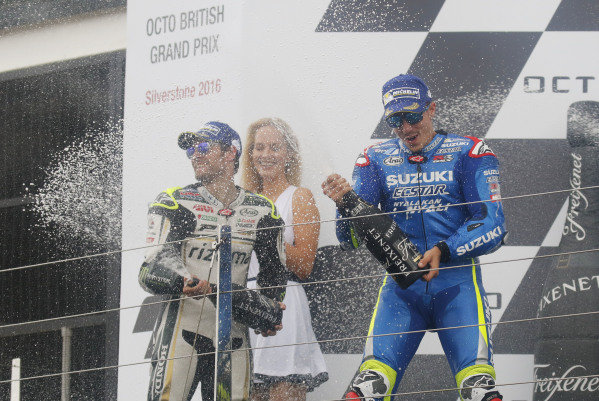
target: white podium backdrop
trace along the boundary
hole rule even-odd
[[[281,117],[293,127],[300,142],[305,165],[303,185],[313,190],[323,219],[334,218],[334,205],[320,194],[320,181],[333,170],[350,178],[354,158],[364,147],[391,135],[382,123],[381,85],[391,77],[409,71],[425,78],[438,102],[440,128],[463,134],[489,138],[504,149],[518,148],[523,143],[542,150],[546,139],[565,142],[567,106],[576,101],[599,99],[599,58],[593,50],[599,42],[598,25],[582,10],[577,11],[560,0],[503,1],[499,4],[475,0],[358,2],[350,0],[254,1],[183,1],[133,0],[128,2],[123,191],[123,249],[144,246],[147,206],[161,190],[194,182],[191,164],[175,143],[179,132],[198,129],[205,121],[219,120],[230,124],[244,140],[248,124],[262,117]],[[503,260],[536,255],[541,247],[557,246],[564,218],[562,207],[565,195],[541,216],[528,222],[507,220],[515,241],[487,259]],[[501,304],[494,311],[494,321],[500,320],[530,270],[530,261],[493,267],[485,276],[486,291],[501,295]],[[134,308],[121,311],[119,364],[133,364],[144,360],[151,332],[133,332],[141,310]],[[529,179],[526,160],[506,153],[498,155],[505,168],[503,195],[539,191],[552,183],[551,178],[537,175],[529,188],[519,178]],[[338,399],[354,369],[348,369],[345,360],[360,360],[355,352],[344,355],[326,354],[331,379],[308,397],[312,400]],[[139,305],[147,297],[136,281],[144,250],[122,253],[121,307]],[[531,349],[496,355],[498,382],[524,381],[533,377]],[[146,398],[149,364],[137,364],[119,369],[119,400],[142,400]],[[505,400],[531,400],[533,386],[517,386],[504,388]],[[426,335],[418,355],[442,355],[442,350],[435,335]],[[335,245],[333,223],[322,225],[320,247]],[[539,158],[530,161],[550,168],[552,161]],[[434,382],[422,381],[421,389],[438,388]],[[351,319],[370,320],[369,310]],[[521,225],[538,227],[534,236]]]

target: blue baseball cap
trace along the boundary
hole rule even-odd
[[[384,114],[385,118],[395,113],[402,112],[409,112],[420,113],[426,110],[432,100],[430,91],[422,79],[414,75],[406,74],[401,74],[388,81],[383,85],[382,92],[382,99],[385,110]]]
[[[236,149],[238,160],[242,151],[241,139],[237,132],[231,128],[228,124],[216,121],[212,121],[207,123],[196,132],[184,132],[179,135],[178,140],[178,146],[182,149],[187,149],[199,142],[216,142],[231,146]]]

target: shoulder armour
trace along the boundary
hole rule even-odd
[[[242,205],[249,206],[258,206],[270,208],[271,212],[270,213],[271,217],[275,219],[279,219],[280,217],[273,202],[270,199],[263,195],[249,192],[250,191],[246,191],[246,195]]]
[[[478,158],[486,156],[491,156],[496,157],[496,156],[488,145],[481,139],[476,137],[468,136],[464,136],[474,142],[473,146],[469,149],[468,155],[473,158]]]
[[[181,187],[172,187],[160,193],[153,203],[150,204],[150,208],[158,207],[159,208],[163,208],[167,209],[172,210],[178,209],[179,205],[176,199],[176,194],[175,196],[176,191],[181,190]]]
[[[369,146],[364,149],[358,156],[355,162],[355,166],[360,167],[365,167],[370,165],[370,160],[374,152],[379,153],[385,152],[389,146],[388,145],[389,140],[385,142],[380,142]]]

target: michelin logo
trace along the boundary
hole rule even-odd
[[[461,256],[485,244],[490,242],[494,239],[501,237],[503,233],[501,227],[496,227],[496,228],[475,239],[467,244],[458,247],[456,251],[457,255]]]
[[[418,88],[406,87],[401,88],[393,89],[387,92],[383,96],[383,102],[385,106],[390,102],[398,98],[409,98],[420,99],[420,91]]]

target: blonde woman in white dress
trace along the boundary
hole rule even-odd
[[[304,343],[316,341],[312,326],[307,296],[302,286],[297,285],[299,280],[305,280],[311,273],[316,255],[320,228],[319,224],[309,224],[290,227],[286,227],[284,237],[286,249],[286,265],[290,274],[284,302],[287,307],[283,317],[283,330],[273,337],[264,337],[250,333],[250,341],[253,348],[254,384],[252,401],[306,401],[306,393],[328,380],[328,372],[318,343],[272,348],[261,348],[278,345]],[[319,213],[310,189],[300,187],[301,171],[301,160],[297,139],[287,123],[277,118],[264,118],[253,123],[249,127],[242,159],[243,188],[261,194],[274,201],[286,225],[315,221],[319,221]],[[255,276],[258,271],[258,262],[253,254],[248,274],[248,288],[256,288]]]

